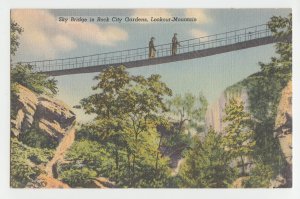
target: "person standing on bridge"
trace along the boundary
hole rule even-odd
[[[174,35],[172,39],[172,55],[176,55],[177,53],[177,46],[181,46],[179,42],[178,41],[177,37],[177,33],[174,33]]]
[[[156,53],[156,50],[154,44],[154,39],[156,38],[152,37],[151,38],[151,39],[149,43],[149,58],[154,58]]]

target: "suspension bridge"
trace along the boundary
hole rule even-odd
[[[264,24],[222,33],[196,38],[180,41],[180,45],[177,49],[177,54],[172,56],[172,43],[163,44],[155,46],[156,50],[156,54],[154,58],[149,58],[149,51],[148,47],[138,48],[112,52],[102,53],[92,55],[59,59],[24,62],[19,62],[22,64],[28,64],[32,65],[34,71],[44,73],[53,76],[57,76],[74,74],[100,72],[102,70],[110,66],[116,66],[123,65],[128,68],[146,66],[186,60],[204,57],[253,47],[279,42],[291,42],[292,38],[292,35],[277,37],[273,35],[267,24]]]

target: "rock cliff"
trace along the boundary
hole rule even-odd
[[[74,140],[75,134],[74,125],[76,117],[75,115],[67,105],[60,101],[51,97],[36,94],[29,89],[21,85],[17,85],[16,99],[13,104],[16,115],[15,114],[11,120],[11,136],[13,137],[20,138],[20,136],[25,135],[29,132],[34,133],[41,134],[46,136],[46,142],[50,142],[54,140],[58,146],[55,151],[54,156],[46,165],[42,164],[33,165],[29,165],[29,167],[36,168],[40,168],[42,174],[28,183],[25,187],[34,188],[69,188],[68,185],[56,179],[54,175],[52,166],[59,160],[63,158],[64,153]],[[33,135],[29,133],[29,137]]]
[[[283,175],[286,181],[285,185],[281,186],[287,187],[291,187],[292,185],[292,82],[290,81],[287,85],[282,91],[281,98],[278,107],[277,111],[277,115],[275,123],[275,129],[274,136],[278,138],[283,156],[286,161],[287,165],[285,169],[284,170]]]
[[[205,118],[207,128],[213,128],[216,132],[221,133],[222,133],[226,124],[224,124],[223,120],[224,116],[224,112],[226,104],[227,103],[228,103],[230,98],[234,98],[233,97],[242,101],[245,103],[245,107],[247,110],[248,102],[248,97],[246,89],[241,89],[237,91],[228,89],[222,93],[219,99],[213,104],[208,107]]]
[[[270,183],[270,187],[292,187],[292,82],[290,81],[287,85],[282,91],[280,100],[278,105],[277,112],[274,129],[274,137],[277,138],[280,144],[280,148],[282,155],[286,161],[286,166],[280,174],[274,179]],[[222,133],[226,124],[223,123],[225,105],[232,96],[237,97],[245,103],[246,111],[249,101],[246,88],[241,88],[240,92],[236,92],[229,89],[229,90],[224,91],[216,103],[210,105],[206,114],[206,124],[207,128],[212,127],[216,132]]]
[[[75,114],[71,110],[67,105],[60,101],[43,95],[39,95],[33,92],[22,85],[17,85],[17,99],[16,108],[17,112],[15,118],[11,120],[11,135],[18,137],[20,134],[25,133],[31,128],[34,123],[37,124],[38,130],[42,133],[59,142],[64,136],[67,131],[72,125],[76,118]]]

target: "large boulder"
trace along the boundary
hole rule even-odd
[[[36,94],[22,85],[17,85],[17,90],[16,97],[17,95],[17,100],[16,104],[12,104],[12,106],[16,106],[15,108],[17,111],[16,116],[11,121],[11,131],[12,135],[17,136],[22,132],[24,132],[29,129],[32,125],[34,120],[34,116],[35,114],[38,102],[38,98]]]
[[[38,99],[38,103],[36,112],[35,117],[36,118],[38,122],[38,126],[41,131],[42,132],[46,134],[52,138],[59,141],[65,136],[65,134],[69,128],[72,125],[76,118],[75,114],[74,114],[68,106],[61,101],[45,96],[39,96]]]
[[[21,85],[17,85],[17,101],[15,105],[17,110],[16,115],[11,121],[11,134],[17,137],[21,134],[27,132],[32,126],[35,122],[35,128],[44,134],[48,136],[54,140],[59,141],[64,137],[67,131],[73,124],[76,118],[75,114],[71,110],[67,105],[60,101],[56,99],[42,95],[37,94],[25,87]]]

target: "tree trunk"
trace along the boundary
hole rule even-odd
[[[134,186],[135,182],[135,170],[136,156],[137,144],[138,144],[137,142],[138,138],[138,134],[136,131],[135,136],[135,146],[136,148],[133,155],[132,166],[132,178],[131,185]]]
[[[161,134],[158,146],[157,151],[156,157],[156,161],[155,168],[157,174],[158,169],[158,165],[159,155],[159,151],[163,137],[163,135]]]
[[[136,157],[134,153],[133,157],[132,166],[132,175],[131,186],[134,186],[135,182],[135,161]]]
[[[118,183],[119,179],[119,154],[118,149],[117,147],[115,153],[115,157],[116,171],[116,183]]]
[[[244,177],[245,173],[245,164],[242,156],[240,156],[242,164],[242,174]]]
[[[128,173],[129,183],[130,185],[132,181],[131,176],[131,169],[130,154],[128,150],[127,149],[127,154],[128,168]]]

